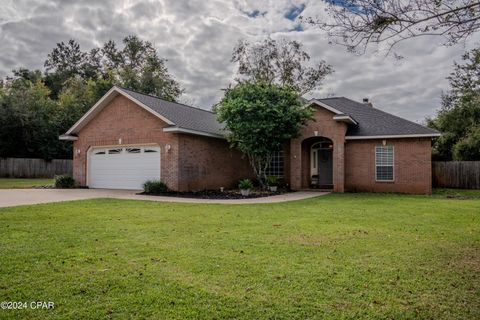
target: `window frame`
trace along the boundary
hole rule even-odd
[[[279,179],[283,179],[285,176],[285,153],[283,149],[282,148],[281,150],[274,152],[266,173],[267,176],[275,176]]]
[[[138,154],[142,153],[142,148],[138,147],[126,147],[125,149],[125,153],[128,154]],[[132,152],[135,151],[137,152]]]
[[[374,150],[375,154],[375,181],[378,182],[394,182],[395,180],[395,149],[393,145],[377,145]],[[378,164],[377,153],[377,149],[380,148],[391,148],[392,156],[392,164],[390,165],[380,165]],[[392,179],[379,179],[378,177],[378,173],[377,168],[379,167],[391,167],[392,169]]]
[[[143,153],[149,154],[152,153],[160,153],[161,148],[157,146],[146,146],[148,147],[143,147]]]
[[[122,154],[123,148],[109,148],[111,149],[107,149],[107,154],[109,155],[113,155]],[[119,152],[116,152],[117,151]]]

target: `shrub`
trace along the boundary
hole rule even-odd
[[[253,184],[251,180],[249,179],[243,179],[239,181],[239,185],[238,186],[239,188],[244,190],[247,189],[251,189],[253,186]]]
[[[278,186],[278,177],[276,176],[268,176],[266,180],[268,186]]]
[[[55,176],[55,184],[54,182],[55,188],[67,189],[65,188],[74,188],[75,186],[75,181],[72,176],[66,175],[57,175],[59,176]]]
[[[168,187],[167,186],[164,182],[157,180],[149,180],[144,183],[143,188],[145,193],[148,194],[159,194],[164,193],[168,191]]]

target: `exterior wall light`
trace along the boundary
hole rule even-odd
[[[167,153],[168,152],[171,150],[171,146],[172,145],[169,144],[165,145],[165,149]]]
[[[314,136],[318,136],[318,131],[314,131]]]

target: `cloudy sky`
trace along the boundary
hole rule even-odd
[[[235,71],[235,65],[230,62],[232,49],[239,39],[258,40],[265,37],[294,39],[303,43],[313,59],[324,59],[335,68],[335,73],[327,78],[322,88],[313,93],[308,97],[344,96],[361,101],[364,96],[370,98],[375,107],[418,122],[434,114],[440,103],[441,92],[449,87],[446,78],[452,68],[453,60],[459,60],[463,51],[479,43],[473,38],[468,43],[450,47],[437,46],[441,39],[427,38],[410,41],[396,50],[406,58],[399,62],[380,54],[371,54],[356,56],[346,52],[342,47],[329,45],[324,33],[313,27],[300,25],[296,16],[300,11],[303,16],[324,16],[324,3],[319,0],[273,0],[267,1],[241,0],[38,0],[3,0],[0,9],[0,77],[10,75],[11,70],[19,67],[42,68],[46,56],[58,42],[76,39],[85,51],[110,39],[120,42],[126,35],[135,34],[154,43],[160,55],[168,60],[169,70],[186,90],[182,100],[207,109],[221,97],[223,88],[231,82]]]

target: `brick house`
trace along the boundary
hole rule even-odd
[[[253,176],[247,157],[230,147],[224,137],[223,127],[212,112],[178,103],[171,102],[122,88],[113,87],[77,122],[60,139],[73,141],[73,176],[81,185],[96,188],[140,189],[145,180],[162,180],[173,190],[184,191],[235,187],[239,179]],[[341,97],[313,100],[308,103],[315,108],[315,119],[302,128],[300,136],[287,143],[284,149],[276,153],[270,167],[270,175],[276,175],[293,189],[328,188],[336,192],[352,191],[431,193],[431,139],[440,135],[437,131],[389,114],[375,108],[367,102],[361,103]]]

